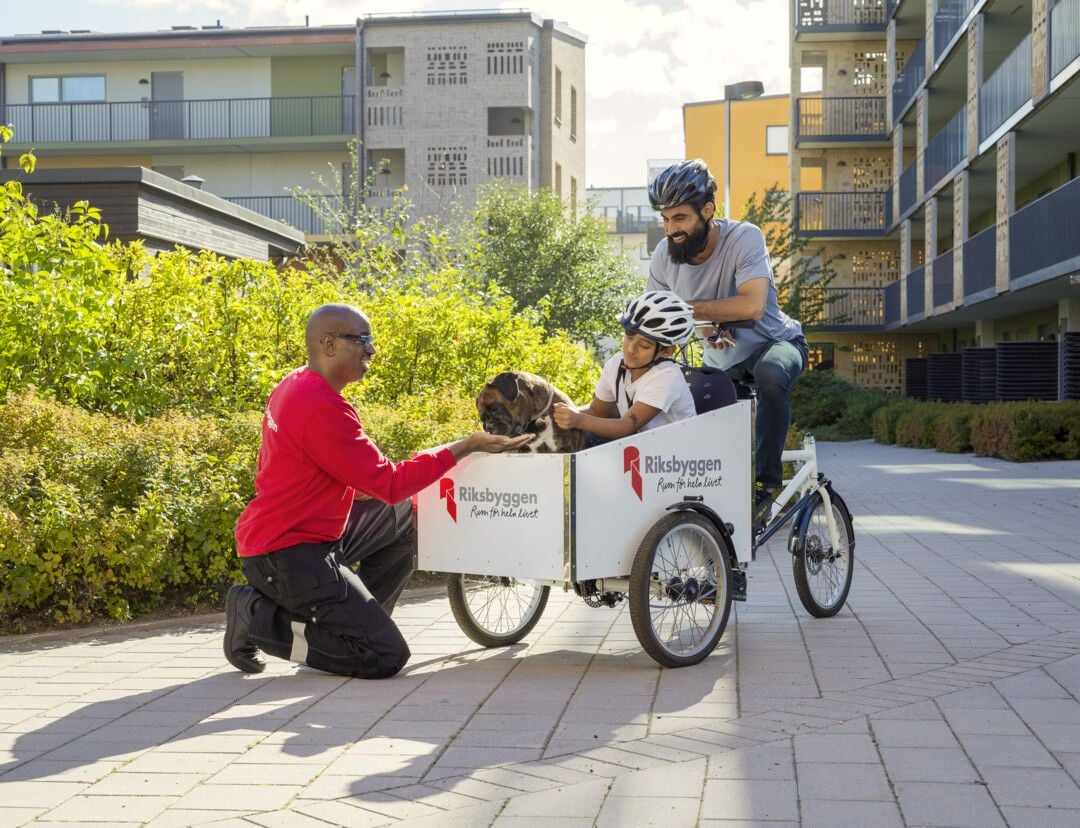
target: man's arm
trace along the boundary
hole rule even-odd
[[[770,280],[766,277],[755,277],[740,285],[735,296],[710,300],[693,301],[689,303],[694,308],[694,317],[699,320],[721,322],[748,320],[759,321],[764,313],[769,292]]]

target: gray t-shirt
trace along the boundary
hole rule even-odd
[[[709,259],[698,265],[673,263],[668,254],[668,239],[663,239],[657,246],[651,260],[647,290],[670,290],[687,301],[710,300],[735,296],[739,286],[754,278],[768,278],[769,290],[763,317],[751,328],[730,330],[736,344],[726,349],[705,348],[704,363],[721,368],[728,368],[746,360],[762,345],[768,342],[791,340],[802,333],[801,324],[786,315],[778,306],[776,288],[764,235],[755,224],[724,219],[713,219],[720,228],[720,237]]]

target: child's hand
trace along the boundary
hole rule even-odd
[[[553,407],[553,416],[556,423],[560,428],[566,429],[577,428],[580,420],[580,412],[562,403],[555,403]]]

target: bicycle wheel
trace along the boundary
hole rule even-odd
[[[849,511],[841,497],[830,489],[829,494],[838,535],[838,546],[834,549],[831,543],[824,501],[819,492],[815,494],[804,511],[797,519],[789,536],[789,550],[792,554],[793,574],[798,595],[805,609],[813,616],[821,618],[834,616],[845,603],[852,583],[854,559],[854,532]]]
[[[460,574],[451,576],[448,582],[448,597],[453,615],[462,631],[473,641],[485,647],[497,647],[515,644],[531,631],[539,620],[548,600],[550,589],[547,585],[539,586],[507,577]]]
[[[646,534],[637,551],[630,576],[629,605],[634,631],[644,651],[664,667],[681,667],[699,663],[712,652],[724,632],[731,608],[731,558],[733,551],[729,542],[706,517],[690,511],[680,511],[663,516]]]

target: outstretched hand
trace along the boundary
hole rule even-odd
[[[458,461],[467,455],[475,452],[492,453],[500,453],[513,450],[522,447],[533,439],[535,435],[528,433],[512,437],[490,434],[483,432],[474,432],[463,439],[447,446]]]

